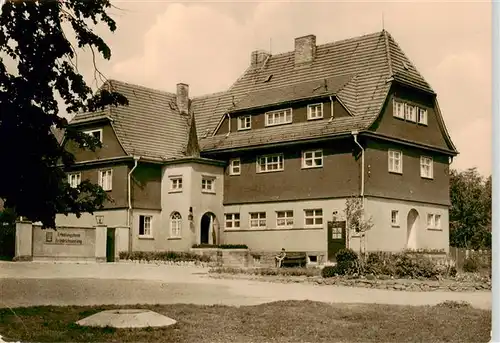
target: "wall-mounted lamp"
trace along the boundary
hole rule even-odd
[[[191,206],[189,209],[188,219],[189,221],[193,221],[193,210]]]
[[[95,216],[97,225],[103,225],[104,221],[104,216],[102,215],[97,215]]]

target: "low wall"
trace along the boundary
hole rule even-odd
[[[200,256],[206,256],[210,257],[211,261],[216,262],[220,266],[235,267],[239,267],[241,268],[246,267],[253,266],[252,256],[250,254],[248,249],[231,249],[209,248],[191,248],[190,252]]]

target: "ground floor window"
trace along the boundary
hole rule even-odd
[[[139,218],[139,236],[152,236],[152,216],[144,215],[140,215]]]
[[[250,213],[250,228],[266,228],[266,213],[264,212],[253,212],[255,213]]]
[[[170,221],[171,233],[171,237],[179,237],[181,236],[182,218],[179,212],[173,212],[171,215]]]
[[[309,209],[305,210],[305,226],[308,227],[321,227],[323,224],[323,216],[322,209]]]
[[[230,214],[225,214],[225,228],[228,229],[239,229],[240,227],[240,214],[238,213],[228,213]]]

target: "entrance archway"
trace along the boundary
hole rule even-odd
[[[417,235],[419,224],[419,216],[418,212],[414,209],[411,209],[408,214],[407,219],[407,249],[416,249],[417,247]]]
[[[219,234],[216,229],[217,225],[217,220],[215,215],[211,212],[207,212],[202,216],[200,226],[200,244],[217,244],[217,238],[213,237],[215,233]]]

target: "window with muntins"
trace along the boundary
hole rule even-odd
[[[174,192],[178,192],[182,191],[183,185],[183,181],[181,176],[173,176],[171,177],[170,178],[170,191]]]
[[[182,221],[182,217],[179,212],[174,212],[171,214],[170,221],[170,231],[171,237],[181,237]]]
[[[230,162],[230,175],[240,175],[241,173],[241,162],[239,158],[235,158],[237,159],[231,159]]]
[[[426,125],[428,124],[427,117],[427,109],[419,108],[418,111],[418,123],[421,124]]]
[[[322,209],[309,209],[304,211],[305,217],[305,226],[308,227],[321,227],[323,224],[323,217]]]
[[[241,116],[240,118],[239,116],[237,120],[238,124],[238,130],[246,130],[251,129],[251,116]]]
[[[284,169],[284,159],[283,154],[274,154],[276,155],[259,156],[257,159],[257,172],[261,173],[265,172],[269,172],[280,171]]]
[[[406,117],[405,115],[406,120],[410,121],[415,122],[417,121],[416,114],[417,109],[416,106],[408,104],[406,104]]]
[[[250,213],[250,228],[266,228],[266,213],[264,212],[253,212],[255,213]]]
[[[293,227],[294,224],[293,211],[287,210],[289,211],[278,211],[276,212],[277,216],[277,220],[276,225],[279,228],[289,228]]]
[[[433,177],[433,160],[431,157],[421,156],[420,159],[420,171],[421,177],[426,178],[432,179]]]
[[[399,211],[397,210],[392,210],[391,213],[391,225],[394,226],[399,226]]]
[[[404,111],[405,105],[404,103],[400,101],[394,100],[393,103],[393,116],[397,118],[404,119],[405,119],[405,113]]]
[[[81,183],[81,173],[70,173],[72,174],[68,174],[68,182],[70,186],[70,187],[75,188]]]
[[[440,230],[441,228],[441,215],[437,214],[428,214],[427,217],[427,228],[429,229]]]
[[[265,116],[266,118],[266,126],[270,126],[281,125],[289,123],[292,123],[292,108],[288,108],[286,109],[278,110],[266,112]]]
[[[228,229],[239,229],[240,227],[240,214],[238,213],[232,213],[228,214],[225,214],[225,228]]]
[[[102,190],[108,191],[112,190],[112,169],[106,169],[108,170],[103,170],[99,171],[99,180],[98,184],[104,189]]]
[[[215,179],[212,177],[202,177],[202,190],[203,192],[207,192],[214,193],[215,191]]]
[[[323,103],[320,103],[316,104],[312,104],[308,105],[307,109],[308,113],[307,111],[308,120],[319,119],[323,118]]]
[[[397,173],[401,173],[403,172],[402,159],[402,153],[401,151],[393,150],[389,150],[388,153],[388,168],[389,172]]]
[[[143,215],[139,215],[139,236],[152,236],[152,216]]]
[[[323,165],[323,151],[321,150],[313,150],[309,151],[304,151],[302,157],[302,167],[305,168],[315,168],[322,167]]]

